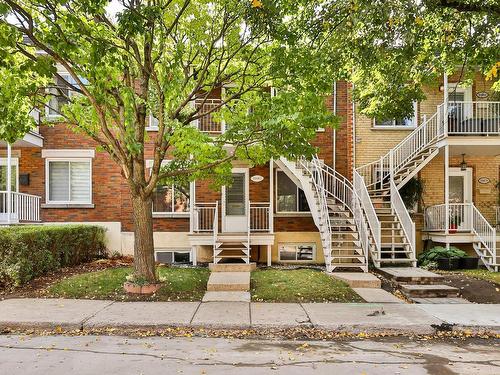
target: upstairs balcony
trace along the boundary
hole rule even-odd
[[[500,135],[500,102],[484,101],[450,101],[448,104],[448,116],[447,127],[448,135],[452,136],[467,135],[484,135],[489,136],[496,135]]]

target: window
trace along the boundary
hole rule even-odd
[[[225,193],[226,205],[226,215],[230,215],[241,216],[245,215],[246,189],[246,173],[233,173],[232,176],[233,181],[231,185],[226,187]]]
[[[415,101],[413,105],[414,109],[414,115],[411,117],[391,119],[373,119],[373,127],[386,128],[395,128],[393,127],[408,128],[417,126],[415,120],[417,112],[417,104]]]
[[[315,260],[316,245],[312,243],[306,244],[279,244],[279,261],[311,261]]]
[[[189,182],[184,184],[168,185],[161,185],[157,186],[153,194],[153,213],[171,213],[180,214],[189,212],[190,196],[190,186]]]
[[[47,203],[62,203],[91,204],[91,161],[88,159],[80,159],[66,160],[54,159],[52,160],[47,160],[47,174],[48,178],[47,183],[48,192],[47,193]]]
[[[18,158],[11,158],[11,191],[18,191]],[[0,159],[0,191],[7,191],[7,159]]]
[[[277,182],[276,183],[276,196],[277,212],[309,212],[309,208],[306,197],[303,191],[282,171],[277,170],[276,175]]]
[[[146,131],[147,130],[153,131],[158,130],[159,121],[152,115],[154,114],[150,114],[148,123],[146,127]]]
[[[76,87],[78,87],[77,83],[68,73],[64,73],[58,72],[59,76],[63,78],[55,77],[55,81],[53,86],[48,90],[51,95],[46,112],[47,117],[56,117],[60,116],[60,113],[63,106],[69,102],[69,98],[75,95],[78,95],[78,93],[70,89],[66,83],[67,82]],[[85,79],[80,77],[81,82],[86,86],[89,82]]]
[[[166,264],[179,263],[185,264],[186,263],[191,263],[191,250],[159,250],[155,251],[155,255],[156,261],[162,263]]]

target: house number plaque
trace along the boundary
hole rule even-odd
[[[482,184],[488,184],[490,181],[491,180],[487,177],[480,177],[478,180],[479,183]]]

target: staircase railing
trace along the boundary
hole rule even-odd
[[[331,229],[331,223],[328,208],[326,192],[323,176],[322,164],[318,158],[314,157],[311,161],[304,159],[299,159],[298,163],[305,172],[310,176],[314,192],[317,196],[319,220],[321,228],[320,229],[320,234],[322,242],[327,272],[331,272],[332,270],[331,262],[332,258]]]
[[[472,230],[481,243],[485,246],[485,250],[493,260],[493,263],[496,263],[496,230],[484,217],[475,205],[471,204],[472,208]],[[485,265],[488,266],[485,261]]]
[[[434,143],[441,137],[445,135],[444,118],[444,104],[437,106],[437,112],[416,128],[390,151],[375,161],[357,168],[358,173],[362,176],[368,189],[373,190],[382,189],[389,186],[391,172],[396,173],[405,167],[407,163],[415,157],[419,153],[426,149]]]
[[[390,186],[391,206],[396,214],[399,220],[404,233],[409,242],[410,249],[412,252],[413,258],[415,258],[415,251],[416,233],[415,224],[412,219],[401,197],[398,189],[393,179],[390,180]]]
[[[380,259],[381,257],[381,225],[373,205],[372,201],[370,197],[366,186],[364,180],[358,172],[354,170],[354,189],[356,194],[359,198],[360,204],[368,223],[369,228],[373,238],[375,249],[376,254],[377,252],[377,258]]]

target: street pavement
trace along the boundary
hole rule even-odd
[[[306,341],[260,340],[194,337],[190,338],[173,338],[159,337],[137,338],[118,336],[36,336],[0,335],[0,375],[57,375],[76,374],[80,375],[111,374],[127,375],[186,374],[236,374],[241,375],[254,374],[357,374],[361,375],[416,374],[467,374],[500,375],[500,340],[468,339],[422,340],[399,337],[375,340]]]
[[[186,327],[235,329],[258,328],[312,328],[351,333],[367,332],[372,333],[381,332],[431,334],[444,329],[467,329],[476,332],[487,330],[494,333],[500,333],[500,305],[460,304],[427,304],[365,303],[295,303],[199,302],[122,302],[87,300],[55,299],[7,299],[0,302],[0,328],[43,329],[61,329],[144,328]]]

